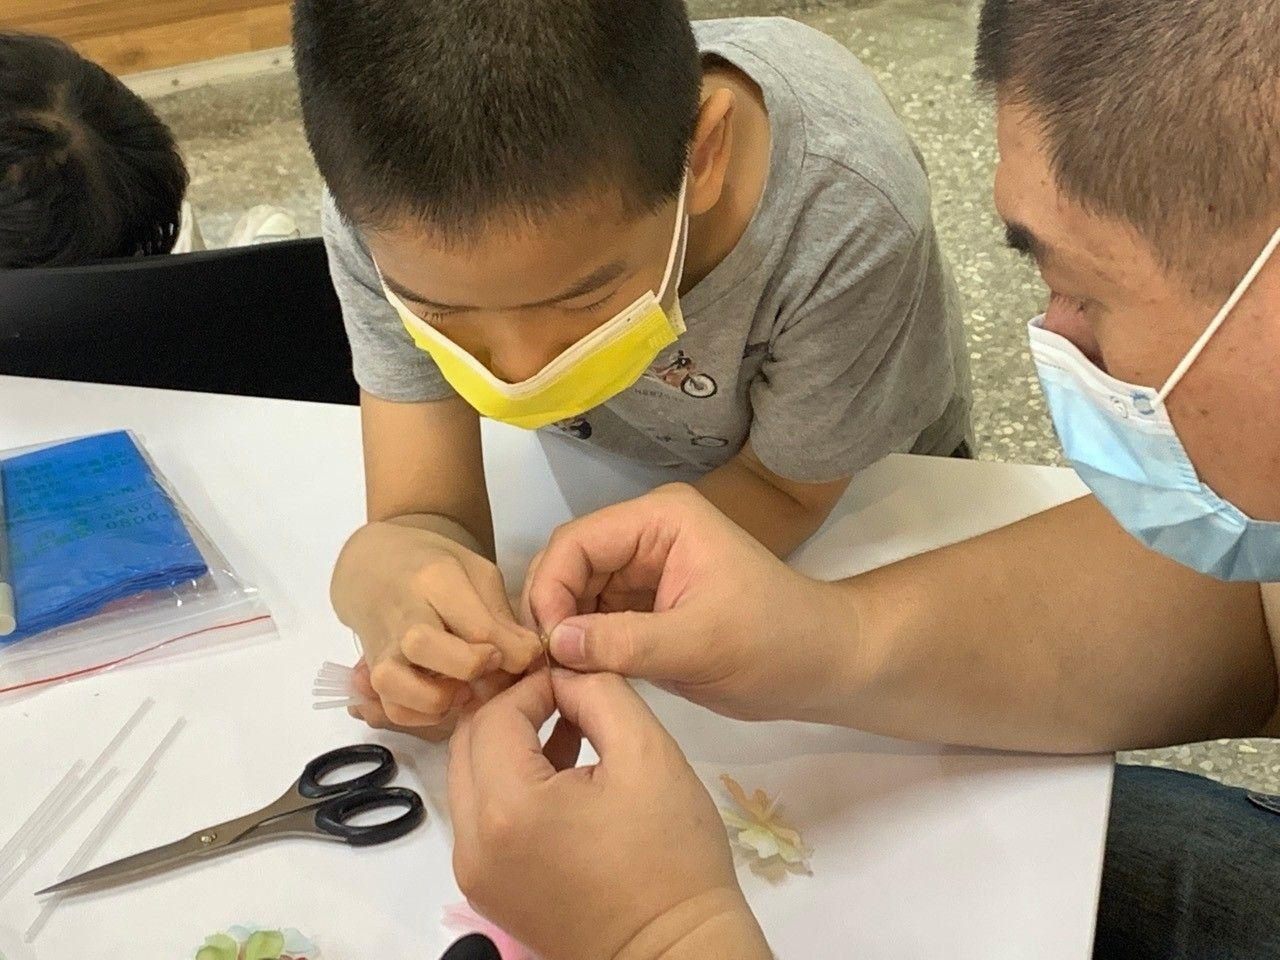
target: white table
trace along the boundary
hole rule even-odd
[[[112,834],[100,859],[114,858],[185,834],[273,798],[315,752],[348,742],[383,738],[402,758],[402,781],[422,789],[430,810],[429,824],[398,843],[363,851],[305,841],[278,841],[119,890],[64,904],[32,947],[19,940],[36,911],[30,892],[51,879],[110,800],[104,798],[0,906],[0,952],[10,960],[61,960],[112,955],[179,960],[208,932],[246,920],[297,927],[320,940],[330,960],[434,960],[449,940],[438,924],[442,906],[460,899],[452,878],[441,750],[396,736],[376,737],[345,716],[311,711],[309,685],[320,660],[353,660],[352,640],[329,612],[327,584],[333,558],[363,512],[357,412],[314,405],[0,378],[0,449],[122,427],[137,430],[188,499],[217,507],[200,517],[240,571],[263,588],[278,622],[280,638],[171,662],[128,667],[0,706],[0,837],[28,812],[75,757],[91,758],[145,695],[159,701],[122,756],[128,776],[178,714],[189,721],[149,787]],[[744,872],[744,886],[780,956],[795,958],[1024,958],[1084,960],[1089,953],[1110,789],[1110,759],[1019,756],[909,744],[852,732],[788,723],[752,725],[726,721],[649,690],[651,700],[710,785],[721,771],[777,793],[814,850],[812,878],[792,877],[774,888]],[[844,575],[1006,523],[1076,496],[1083,489],[1068,471],[893,456],[858,479],[822,532],[795,559],[801,569],[827,578]],[[586,454],[566,441],[543,448],[533,436],[499,427],[485,433],[499,544],[512,589],[549,530],[575,512],[638,492],[664,477]]]

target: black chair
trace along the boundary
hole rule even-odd
[[[233,249],[107,261],[83,267],[0,271],[0,374],[348,404],[359,402],[349,350],[321,239],[301,239]]]

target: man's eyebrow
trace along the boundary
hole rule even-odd
[[[1022,254],[1030,256],[1042,265],[1048,257],[1049,248],[1031,229],[1020,223],[1008,221],[1005,225],[1005,242],[1008,247]]]
[[[595,291],[619,278],[628,269],[623,261],[613,261],[597,269],[574,283],[570,287],[549,299],[520,305],[517,309],[545,306],[576,298]],[[475,310],[476,306],[443,303],[407,288],[384,273],[382,279],[387,288],[402,300],[426,307],[439,312],[449,312]]]

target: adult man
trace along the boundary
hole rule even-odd
[[[566,667],[650,678],[722,713],[753,718],[787,717],[843,724],[892,735],[1014,749],[1096,751],[1277,731],[1277,652],[1280,642],[1280,243],[1280,4],[1275,0],[986,0],[978,56],[979,77],[996,91],[1001,162],[994,193],[1013,245],[1033,255],[1052,294],[1048,313],[1030,331],[1038,368],[1067,455],[1096,494],[1003,530],[834,585],[816,584],[784,568],[686,488],[669,488],[568,525],[556,534],[526,582],[525,613],[551,632],[552,655]],[[477,906],[551,957],[768,957],[768,950],[717,844],[714,814],[675,745],[618,678],[559,673],[528,678],[464,723],[452,746],[451,771],[459,880]],[[1174,773],[1143,771],[1118,777],[1097,947],[1101,956],[1280,956],[1280,819],[1249,806],[1240,794]],[[538,751],[535,728],[556,706],[593,741],[603,760],[597,767],[557,773]]]

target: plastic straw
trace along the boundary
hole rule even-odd
[[[155,703],[154,699],[148,697],[143,700],[133,714],[125,722],[96,758],[85,773],[84,782],[97,775],[132,732],[145,714]]]
[[[65,866],[58,879],[65,879],[81,871],[94,855],[127,810],[149,782],[161,757],[184,726],[186,722],[185,718],[179,718],[93,829]],[[56,908],[68,894],[66,890],[51,896],[24,935],[24,941],[30,943],[37,937]]]
[[[7,873],[25,852],[29,838],[52,816],[51,811],[58,805],[63,794],[73,788],[75,780],[83,766],[83,761],[75,761],[26,820],[0,850],[0,877],[6,877]]]
[[[357,697],[351,697],[338,700],[319,700],[312,704],[314,710],[324,710],[344,708],[361,705],[365,702],[363,698]]]
[[[63,875],[73,875],[83,869],[130,804],[134,802],[153,777],[153,772],[145,767],[128,785],[88,836],[64,868]],[[49,918],[65,897],[65,893],[60,892],[50,896],[35,919],[24,934],[24,942],[31,943],[39,935]]]
[[[56,837],[59,832],[67,828],[73,821],[63,814],[73,807],[83,813],[86,804],[78,804],[84,790],[88,789],[99,773],[155,702],[152,698],[146,698],[120,728],[82,775],[78,775],[59,797],[44,805],[44,814],[31,828],[19,848],[15,849],[10,863],[0,856],[0,896],[10,889],[19,877]]]
[[[0,884],[0,899],[6,894],[34,862],[42,856],[49,846],[65,833],[66,829],[82,815],[85,809],[93,803],[106,787],[119,773],[118,769],[113,767],[94,783],[49,829],[43,832],[41,837],[32,841],[26,852],[26,856]],[[78,782],[82,783],[88,780],[87,775]]]

